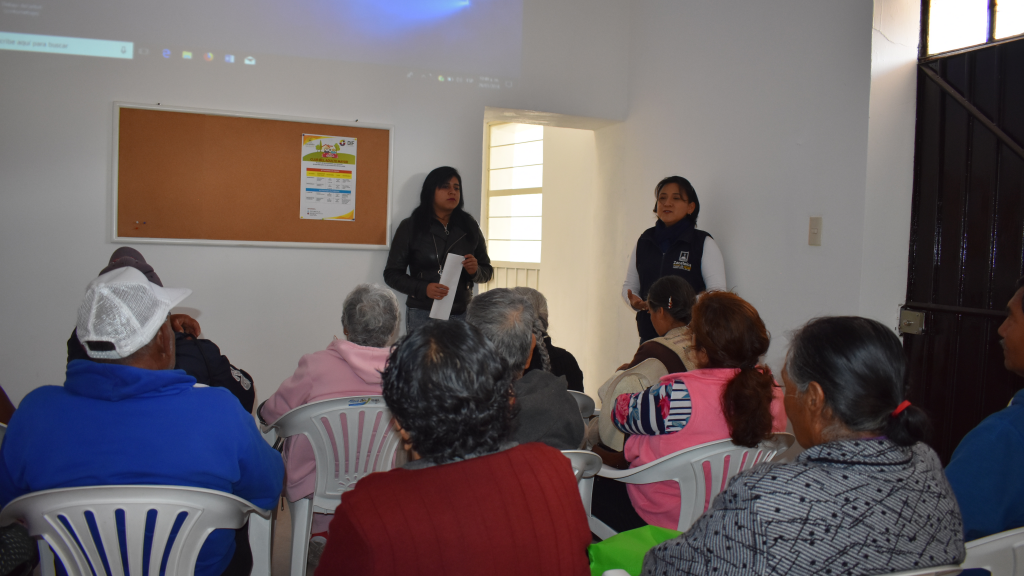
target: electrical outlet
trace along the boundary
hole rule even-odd
[[[821,246],[822,224],[822,217],[810,217],[808,245],[813,246]]]

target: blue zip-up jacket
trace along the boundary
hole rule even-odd
[[[262,508],[274,507],[281,492],[284,472],[282,457],[263,440],[251,415],[245,412],[227,389],[194,387],[196,380],[181,370],[157,371],[76,359],[68,364],[64,387],[46,386],[36,389],[23,399],[11,420],[0,450],[0,507],[26,493],[57,488],[118,484],[175,485],[212,489],[236,495]],[[234,530],[216,530],[207,538],[196,564],[195,576],[215,576],[223,572],[235,552]]]

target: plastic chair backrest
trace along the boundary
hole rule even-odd
[[[603,463],[599,455],[593,452],[585,450],[563,450],[562,454],[566,456],[570,461],[577,482],[584,478],[592,478],[601,468]]]
[[[596,407],[595,401],[589,396],[581,392],[570,390],[570,393],[576,401],[585,423],[594,414]]]
[[[966,556],[962,568],[982,568],[990,571],[993,575],[1024,576],[1024,528],[1017,528],[965,543]]]
[[[738,446],[727,440],[713,442],[700,445],[668,455],[642,466],[628,470],[631,474],[618,479],[624,482],[636,484],[645,484],[669,480],[675,480],[679,486],[681,499],[678,531],[686,531],[709,507],[714,498],[722,491],[733,476],[760,463],[769,461],[792,445],[795,439],[790,433],[775,433],[772,438],[753,448]]]
[[[340,502],[343,493],[353,488],[359,479],[373,472],[390,470],[401,441],[400,437],[392,422],[392,416],[381,396],[347,397],[320,401],[301,406],[288,412],[272,425],[282,438],[303,434],[310,440],[316,463],[316,479],[313,505],[317,512],[333,513]]]
[[[173,486],[112,485],[108,486],[55,489],[27,494],[12,501],[0,513],[0,526],[21,518],[27,524],[31,536],[41,536],[60,558],[70,576],[112,575],[159,576],[162,572],[169,576],[192,576],[199,552],[208,535],[216,528],[237,529],[244,525],[251,512],[269,520],[270,511],[260,509],[236,496],[207,489]],[[123,565],[123,558],[127,559],[128,571]]]

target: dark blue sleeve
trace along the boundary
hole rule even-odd
[[[946,475],[958,501],[963,519],[965,540],[970,541],[1024,525],[1024,494],[1020,490],[1020,481],[1024,474],[1024,440],[1019,429],[997,415],[985,420],[976,428],[967,434],[956,449],[946,470]]]

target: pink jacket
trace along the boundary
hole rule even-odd
[[[301,358],[295,371],[264,404],[261,414],[266,422],[272,423],[292,409],[316,401],[348,396],[381,395],[382,385],[381,374],[390,351],[386,348],[363,347],[341,339],[335,339],[325,350],[305,355]],[[283,453],[286,469],[285,494],[289,501],[295,501],[312,494],[315,488],[315,461],[311,446],[305,436],[300,435],[286,440]]]
[[[731,368],[710,368],[663,376],[661,381],[682,379],[690,393],[692,408],[692,414],[686,426],[680,431],[657,436],[631,435],[624,446],[624,457],[631,462],[630,468],[638,467],[668,455],[697,445],[730,438],[730,433],[721,406],[721,396],[727,383],[739,370]],[[680,498],[678,484],[672,480],[650,484],[640,485],[628,484],[627,489],[632,503],[638,514],[649,524],[675,530],[679,521]],[[774,391],[775,397],[771,405],[773,420],[773,432],[783,432],[787,429],[782,387],[776,387]]]

